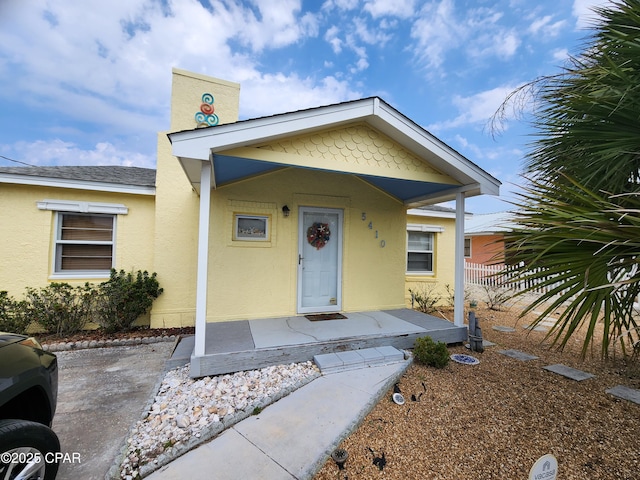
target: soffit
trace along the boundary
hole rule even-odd
[[[169,134],[174,151],[195,189],[199,190],[200,166],[202,161],[212,161],[214,174],[213,188],[285,167],[306,168],[354,175],[384,190],[410,206],[416,206],[450,200],[461,190],[470,196],[486,193],[497,195],[500,183],[496,179],[379,99],[373,98],[240,122],[203,129]]]

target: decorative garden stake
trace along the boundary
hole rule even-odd
[[[470,348],[473,351],[481,353],[484,351],[482,335],[482,331],[478,324],[478,321],[475,315],[475,311],[470,311],[468,315],[468,332]]]

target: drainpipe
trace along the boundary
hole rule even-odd
[[[455,233],[455,268],[454,291],[454,324],[461,327],[464,326],[464,239],[465,201],[465,196],[464,192],[456,192],[456,210]]]
[[[203,357],[205,354],[208,278],[209,227],[210,219],[210,208],[211,188],[212,166],[211,162],[202,162],[201,169],[200,205],[199,216],[198,249],[196,296],[195,346],[194,348],[194,357]]]

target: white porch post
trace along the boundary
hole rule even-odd
[[[212,167],[211,162],[202,162],[201,169],[199,224],[198,244],[196,296],[195,343],[194,352],[194,357],[201,357],[205,355],[208,278],[209,229]]]
[[[465,200],[465,196],[464,192],[456,192],[456,209],[455,232],[455,267],[454,290],[454,325],[462,327],[464,324],[464,238]]]

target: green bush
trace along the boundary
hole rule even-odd
[[[29,315],[27,313],[27,301],[17,301],[10,297],[9,296],[7,291],[0,291],[0,331],[22,334],[26,334],[28,326],[31,322]]]
[[[83,330],[91,318],[93,310],[93,304],[95,296],[95,291],[92,286],[87,283],[83,286],[74,287],[66,283],[54,283],[41,289],[27,288],[26,296],[29,303],[26,309],[28,315],[49,333],[53,333],[60,336],[73,334]]]
[[[98,290],[96,313],[96,322],[108,332],[123,331],[130,330],[134,322],[142,315],[149,311],[155,298],[161,294],[163,289],[159,287],[159,283],[156,278],[156,273],[150,274],[146,271],[138,271],[135,275],[131,272],[127,273],[123,270],[117,271],[112,268],[109,280],[100,284]]]
[[[449,362],[450,358],[446,343],[440,342],[435,343],[430,337],[427,336],[416,339],[413,352],[416,360],[420,363],[437,368],[444,368]]]

